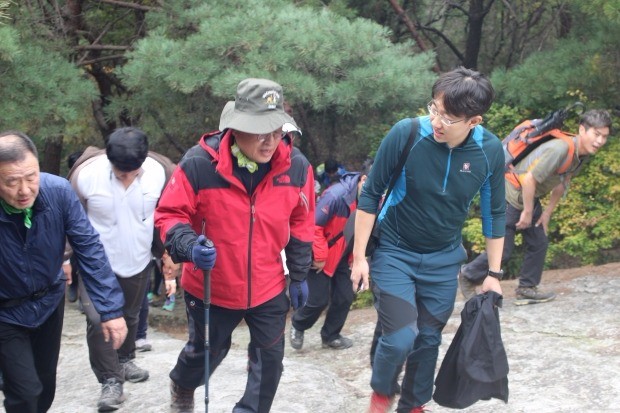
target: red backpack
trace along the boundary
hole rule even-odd
[[[584,104],[577,102],[564,109],[561,109],[550,114],[546,118],[542,119],[526,120],[518,125],[502,142],[505,158],[505,178],[514,186],[519,188],[520,184],[517,177],[515,166],[540,145],[553,139],[560,139],[566,142],[569,148],[568,154],[564,163],[558,168],[557,173],[562,174],[567,172],[571,164],[574,157],[575,149],[574,134],[563,131],[560,129],[572,110],[579,111],[578,113],[582,113],[584,109]]]

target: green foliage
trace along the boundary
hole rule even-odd
[[[619,246],[620,234],[620,215],[618,211],[620,207],[620,162],[618,158],[620,153],[620,141],[616,138],[611,138],[606,146],[601,149],[590,161],[579,175],[572,180],[571,187],[566,200],[557,208],[553,218],[555,222],[550,235],[554,241],[550,246],[550,261],[556,256],[565,254],[580,258],[584,264],[599,264],[604,250]]]
[[[616,23],[620,23],[620,0],[591,0],[587,2],[584,2],[580,0],[572,0],[573,4],[579,11],[581,13],[592,16],[597,19],[602,19],[611,21]]]
[[[485,123],[485,127],[501,139],[507,136],[518,124],[527,119],[541,117],[541,115],[536,115],[525,109],[505,104],[495,103],[484,116]]]
[[[389,39],[389,33],[379,25],[360,19],[348,20],[328,10],[296,7],[287,1],[227,0],[205,7],[182,10],[169,8],[168,13],[179,13],[178,18],[168,18],[169,23],[154,31],[137,45],[122,73],[124,81],[133,92],[124,102],[113,107],[116,112],[125,110],[149,126],[154,113],[162,119],[161,126],[165,133],[175,135],[188,133],[188,126],[198,128],[189,132],[202,131],[198,126],[206,117],[207,129],[215,129],[223,103],[233,98],[237,83],[247,77],[268,77],[283,84],[286,98],[293,108],[295,117],[303,131],[302,148],[311,160],[317,160],[336,148],[350,151],[346,157],[362,159],[374,149],[368,143],[376,134],[366,132],[379,121],[387,124],[395,122],[394,112],[404,107],[414,108],[422,105],[428,97],[434,76],[430,70],[433,58],[431,54],[412,55],[409,44],[393,45]],[[175,21],[200,21],[193,31],[181,36]],[[159,136],[162,131],[150,130]]]
[[[498,69],[492,73],[492,82],[498,93],[498,100],[503,103],[520,107],[533,108],[547,112],[567,105],[578,99],[586,102],[604,106],[615,105],[620,87],[620,80],[617,73],[620,56],[617,41],[620,36],[620,28],[613,26],[605,33],[591,33],[586,39],[577,37],[561,41],[554,50],[540,52],[532,55],[521,65],[510,70]]]
[[[352,309],[366,308],[372,306],[374,302],[373,294],[370,290],[366,290],[356,294],[355,298],[352,304]]]
[[[22,41],[17,31],[9,26],[0,26],[0,86],[3,92],[3,98],[0,104],[0,129],[18,129],[34,137],[61,136],[68,133],[80,133],[84,126],[84,119],[89,119],[90,103],[95,93],[92,83],[84,77],[82,72],[60,55]]]

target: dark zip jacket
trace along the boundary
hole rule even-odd
[[[338,181],[325,190],[317,202],[315,214],[315,235],[313,245],[313,260],[325,263],[323,273],[331,277],[334,273],[345,252],[347,244],[344,234],[344,228],[351,213],[356,210],[358,185],[361,176],[360,173],[345,173]]]
[[[0,207],[0,237],[2,244],[0,252],[0,304],[13,300],[22,301],[15,305],[5,306],[0,305],[0,322],[32,328],[37,327],[44,323],[55,310],[64,296],[66,282],[62,266],[66,239],[70,244],[76,256],[83,276],[84,284],[102,321],[122,317],[124,301],[122,291],[110,266],[97,233],[90,223],[75,193],[66,179],[45,173],[40,173],[40,190],[33,206],[32,226],[26,233],[26,239],[23,238],[15,222],[9,219],[5,211]]]

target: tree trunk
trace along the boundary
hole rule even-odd
[[[482,29],[484,17],[484,0],[470,0],[469,5],[467,38],[463,64],[466,68],[473,69],[477,68],[479,54],[482,35]]]
[[[40,162],[41,171],[57,175],[60,175],[60,167],[62,159],[62,155],[63,139],[62,135],[50,137],[44,139],[44,148]]]

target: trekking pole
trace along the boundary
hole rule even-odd
[[[205,351],[205,412],[208,413],[209,398],[209,394],[208,390],[209,386],[208,382],[209,380],[209,354],[210,350],[209,337],[209,315],[211,296],[211,292],[210,291],[211,287],[210,283],[211,269],[203,270],[203,276],[204,298],[203,296],[205,335],[204,347]],[[210,240],[205,238],[201,245],[212,248],[214,243]]]

